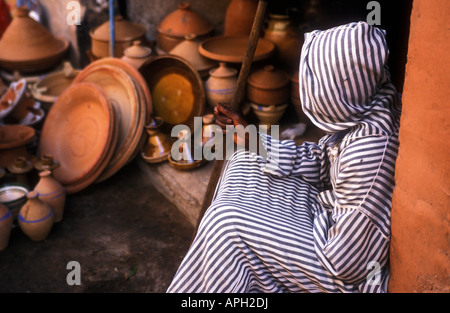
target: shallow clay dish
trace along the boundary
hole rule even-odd
[[[114,132],[115,120],[113,107],[102,90],[94,84],[86,83],[77,83],[68,88],[56,101],[49,112],[43,126],[38,151],[39,155],[51,155],[62,164],[53,172],[54,176],[66,189],[68,193],[76,192],[94,181],[106,166],[111,158],[114,147]]]
[[[221,62],[242,63],[246,52],[249,38],[248,36],[216,36],[203,40],[199,47],[199,52],[206,57]],[[253,61],[260,61],[268,58],[275,52],[275,45],[270,41],[263,38],[259,38],[253,59]]]
[[[203,82],[201,77],[197,70],[189,63],[181,57],[170,55],[159,56],[141,66],[140,71],[146,81],[152,96],[154,115],[160,117],[169,125],[174,125],[183,124],[188,126],[193,129],[194,116],[202,116],[205,108],[205,95]]]
[[[105,94],[114,109],[117,120],[115,128],[118,132],[118,141],[111,159],[102,176],[110,177],[126,164],[135,151],[142,135],[144,123],[144,119],[141,115],[141,105],[138,91],[134,81],[127,73],[120,68],[108,65],[103,65],[99,66],[93,66],[85,69],[74,79],[74,84],[83,82],[97,85]]]

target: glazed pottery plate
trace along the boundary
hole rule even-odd
[[[247,36],[217,36],[204,40],[199,47],[199,52],[206,57],[221,62],[242,63],[243,60],[246,53],[249,37]],[[266,59],[274,53],[275,49],[275,45],[270,41],[260,37],[254,54],[253,61],[258,61]]]
[[[194,117],[198,116],[202,116],[205,108],[205,95],[203,82],[197,70],[189,63],[180,57],[171,55],[159,56],[141,66],[140,71],[142,75],[145,79],[152,95],[153,111],[154,115],[162,118],[164,122],[171,126],[180,124],[184,124],[193,129]]]
[[[11,83],[10,87],[0,99],[0,119],[5,118],[18,104],[21,100],[26,88],[27,83],[26,83],[25,79],[20,79],[19,81]]]
[[[86,83],[76,83],[67,89],[52,106],[43,125],[38,151],[40,155],[51,155],[62,164],[54,172],[54,177],[68,189],[68,194],[79,190],[78,186],[85,186],[84,181],[93,182],[107,165],[112,155],[110,151],[114,151],[114,133],[115,119],[113,107],[103,91],[94,84]],[[72,184],[78,188],[70,188]]]

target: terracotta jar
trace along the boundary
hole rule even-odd
[[[66,193],[62,185],[53,177],[52,172],[47,170],[39,173],[40,179],[34,189],[36,191],[39,193],[39,199],[49,204],[53,210],[54,214],[54,220],[56,223],[62,221],[63,218],[66,199]]]
[[[269,18],[266,23],[264,29],[264,38],[269,40],[275,44],[277,52],[277,60],[283,65],[287,67],[292,67],[296,68],[299,63],[300,54],[303,43],[303,36],[301,33],[299,28],[293,25],[288,15],[273,14],[269,14]]]
[[[37,72],[50,69],[58,64],[62,59],[69,48],[69,44],[68,40],[54,36],[42,25],[29,16],[29,10],[25,5],[16,9],[13,19],[0,40],[0,66],[12,71],[16,70],[24,73]]]
[[[209,76],[209,71],[218,64],[200,54],[199,50],[199,46],[201,42],[195,34],[189,34],[185,36],[185,40],[180,43],[170,50],[169,54],[174,55],[181,57],[190,63],[199,73],[202,78],[205,79]]]
[[[224,22],[224,36],[249,36],[251,32],[258,5],[258,0],[232,0],[228,6],[226,12]]]
[[[33,241],[41,241],[47,238],[53,226],[54,222],[54,214],[52,209],[49,204],[39,199],[39,193],[36,191],[30,191],[27,196],[28,200],[21,209],[19,213],[18,220],[19,226],[24,233]]]
[[[247,81],[247,97],[250,102],[261,105],[279,105],[284,104],[290,100],[290,77],[286,72],[280,69],[276,69],[273,65],[266,65],[264,68],[254,71],[249,77]]]
[[[184,36],[190,34],[196,35],[199,41],[212,36],[214,32],[214,28],[210,21],[195,11],[191,9],[190,4],[186,2],[183,2],[179,4],[177,9],[166,16],[157,27],[158,34],[156,39],[158,48],[167,53],[184,40]]]
[[[141,156],[146,162],[151,163],[158,163],[166,161],[171,151],[172,142],[171,139],[162,132],[161,133],[161,128],[163,124],[163,120],[161,118],[155,117],[153,123],[145,126],[145,129],[148,135],[148,138],[141,152]]]
[[[231,103],[236,87],[238,78],[237,74],[238,72],[236,69],[228,67],[225,62],[220,62],[219,67],[210,71],[210,76],[205,83],[205,89],[207,101],[209,105],[213,108],[220,102],[223,103]]]
[[[13,221],[13,216],[11,210],[6,207],[5,205],[1,204],[0,205],[0,252],[8,247]]]
[[[150,47],[144,46],[140,40],[138,40],[133,42],[133,45],[125,49],[123,57],[122,55],[122,60],[123,60],[134,67],[135,69],[139,69],[141,65],[148,61],[148,60],[152,59],[152,50]]]
[[[121,16],[116,16],[114,22],[115,32],[114,37],[115,35],[114,57],[120,58],[124,55],[124,51],[133,44],[134,41],[139,40],[143,43],[146,39],[146,30],[144,26],[127,21]],[[95,58],[99,58],[110,57],[110,45],[111,39],[110,26],[110,22],[107,21],[92,31],[90,33],[91,41],[92,43],[91,52]]]

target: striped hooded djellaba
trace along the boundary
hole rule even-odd
[[[316,143],[305,142],[298,146],[291,140],[277,140],[261,132],[260,136],[269,156],[263,157],[253,152],[238,149],[227,163],[217,187],[213,201],[203,217],[196,236],[169,287],[168,292],[379,292],[387,292],[389,272],[390,214],[395,164],[399,144],[398,133],[401,106],[387,67],[388,51],[384,31],[364,22],[355,22],[326,30],[307,33],[300,57],[299,78],[300,97],[303,110],[316,126],[327,133]]]

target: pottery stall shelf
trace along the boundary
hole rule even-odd
[[[21,73],[34,73],[47,71],[57,66],[62,60],[69,48],[69,43],[66,39],[53,36],[44,26],[30,17],[28,8],[25,6],[17,8],[15,12],[14,17],[6,30],[0,40],[0,67],[10,72],[18,71]]]
[[[214,35],[214,28],[211,22],[206,18],[191,8],[190,4],[187,2],[183,2],[179,4],[177,9],[169,14],[161,21],[157,27],[158,34],[156,39],[157,47],[156,47],[158,54],[162,55],[167,53],[180,43],[185,40],[185,36],[189,34],[193,34],[201,41]]]

